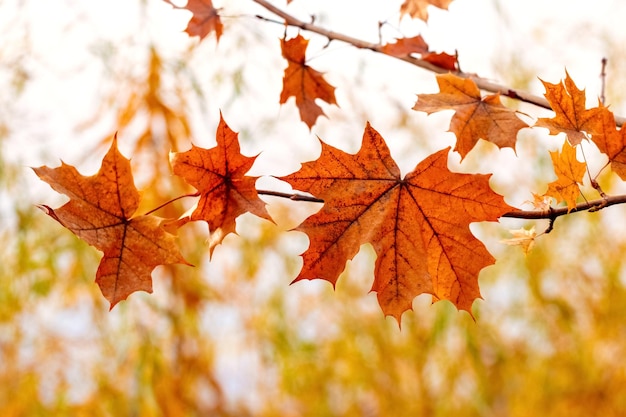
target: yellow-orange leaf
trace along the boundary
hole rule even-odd
[[[288,67],[284,70],[283,87],[280,98],[280,104],[285,104],[290,97],[295,97],[296,103],[300,113],[301,120],[305,122],[310,128],[314,125],[318,117],[325,114],[320,106],[316,104],[315,100],[320,99],[330,104],[337,104],[334,93],[335,88],[324,80],[322,74],[305,64],[305,57],[308,40],[304,39],[301,35],[289,40],[281,39],[282,56],[288,61]]]
[[[481,98],[479,89],[472,80],[455,76],[451,74],[436,75],[440,92],[435,94],[420,94],[413,109],[417,111],[423,111],[429,114],[448,109],[456,110],[451,120],[449,131],[453,132],[457,138],[455,150],[459,152],[463,159],[481,138],[495,144],[500,148],[507,147],[515,148],[518,131],[528,125],[517,117],[514,111],[502,105],[498,95],[491,95]]]
[[[401,11],[400,9],[402,15],[407,14],[413,18],[418,18],[425,21],[428,19],[428,15],[427,6],[434,6],[443,9],[447,9],[452,0],[406,0],[401,6]]]
[[[567,203],[568,211],[576,207],[576,200],[580,194],[579,184],[582,184],[583,177],[586,169],[586,164],[578,161],[576,158],[576,150],[574,146],[570,145],[568,141],[565,141],[561,153],[557,152],[550,152],[555,172],[557,176],[557,180],[549,184],[546,196],[554,197],[559,202],[563,201]]]
[[[591,136],[592,140],[601,151],[607,155],[611,164],[611,169],[624,180],[626,180],[626,131],[624,128],[617,130],[615,119],[613,113],[609,111],[606,107],[601,107],[597,122],[595,126],[596,132]]]
[[[220,114],[220,120],[216,135],[217,146],[208,150],[193,145],[191,150],[180,153],[173,153],[170,158],[174,174],[181,177],[200,192],[200,200],[191,215],[191,220],[202,220],[207,222],[212,235],[210,242],[210,254],[228,233],[235,232],[236,219],[239,215],[249,212],[266,219],[272,220],[265,207],[265,203],[259,198],[255,187],[255,183],[258,177],[246,176],[257,157],[247,157],[241,154],[237,134],[230,129]]]
[[[447,169],[448,148],[429,156],[403,179],[382,137],[368,123],[364,133],[362,147],[356,155],[348,154],[322,142],[322,153],[318,160],[305,163],[299,171],[282,178],[296,189],[308,192],[325,201],[319,212],[305,220],[297,229],[306,233],[310,240],[310,247],[303,255],[304,265],[296,280],[321,278],[335,284],[347,261],[353,258],[363,243],[372,243],[377,255],[372,291],[376,291],[383,312],[399,320],[403,312],[411,308],[412,300],[421,293],[431,293],[438,299],[449,299],[459,308],[469,311],[474,300],[480,296],[477,279],[480,269],[495,262],[481,242],[476,239],[469,230],[470,222],[493,221],[511,208],[488,187],[489,175],[476,175],[453,173]]]
[[[179,9],[186,9],[192,12],[192,16],[185,31],[191,36],[198,36],[202,39],[212,32],[215,32],[218,43],[223,31],[223,26],[217,9],[213,7],[212,0],[188,0],[187,4],[183,7],[176,6],[168,0],[163,0],[175,7]]]
[[[532,204],[535,209],[538,210],[544,211],[545,210],[549,210],[552,199],[551,197],[544,195],[540,195],[533,192],[532,194],[533,198],[533,201],[528,201],[524,202],[527,203]]]
[[[58,209],[53,209],[47,206],[40,206],[45,212],[86,242],[104,253],[96,275],[96,281],[106,299],[110,302],[111,308],[135,291],[152,292],[151,272],[158,265],[186,263],[179,251],[174,236],[163,229],[160,218],[151,215],[133,216],[139,205],[140,196],[134,184],[129,160],[123,157],[117,149],[117,143],[115,139],[104,159],[97,175],[86,177],[82,175],[72,166],[64,163],[58,168],[39,167],[34,169],[37,175],[55,190],[68,196],[70,201]]]
[[[530,252],[534,245],[537,234],[533,225],[530,229],[524,229],[524,228],[513,230],[509,230],[513,237],[509,239],[500,240],[502,243],[513,246],[517,245],[522,247],[522,249],[526,255]]]
[[[573,145],[578,145],[585,136],[583,132],[593,133],[597,128],[597,120],[600,113],[600,108],[586,109],[586,98],[584,90],[579,90],[566,71],[566,77],[564,81],[558,84],[552,84],[541,80],[546,89],[545,95],[552,108],[555,113],[555,117],[550,119],[546,118],[539,118],[534,126],[548,128],[551,135],[556,135],[560,133],[566,133],[569,142]]]

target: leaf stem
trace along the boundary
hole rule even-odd
[[[310,202],[323,203],[324,200],[311,196],[301,194],[293,193],[294,194],[274,191],[268,190],[257,190],[257,193],[263,195],[275,196],[277,197],[286,198],[295,201],[305,201]]]
[[[180,199],[188,197],[196,197],[200,196],[200,192],[199,191],[197,192],[183,195],[179,196],[167,201],[155,208],[154,208],[143,215],[149,215],[159,210],[167,205],[172,203]]]

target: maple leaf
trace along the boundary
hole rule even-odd
[[[255,187],[255,183],[258,177],[246,176],[257,157],[246,157],[241,154],[238,139],[238,134],[230,129],[220,113],[220,121],[216,133],[217,147],[206,149],[194,146],[189,151],[178,153],[172,153],[170,159],[174,174],[181,177],[200,192],[200,200],[191,215],[191,220],[203,220],[207,222],[212,235],[210,243],[210,254],[228,233],[235,232],[235,218],[244,213],[249,212],[266,219],[272,220],[265,207],[265,203],[259,198]]]
[[[399,320],[403,312],[411,308],[412,300],[421,293],[431,293],[438,299],[450,299],[458,308],[470,311],[472,303],[480,295],[477,279],[478,272],[484,267],[493,263],[494,259],[471,233],[469,227],[470,222],[493,221],[511,209],[502,199],[489,188],[489,175],[451,173],[447,167],[448,148],[429,156],[403,179],[382,137],[367,123],[361,149],[353,156],[322,142],[322,153],[318,160],[303,164],[299,171],[281,178],[289,183],[296,189],[308,192],[325,201],[322,210],[308,218],[295,229],[307,233],[311,244],[303,256],[303,267],[296,280],[321,278],[335,284],[347,261],[353,258],[363,243],[371,243],[377,255],[372,291],[376,291],[383,312]]]
[[[443,9],[447,9],[452,0],[405,0],[400,9],[401,15],[407,14],[413,18],[418,18],[425,21],[428,19],[428,15],[427,6],[434,6]]]
[[[586,169],[586,164],[578,161],[576,158],[576,150],[574,146],[570,145],[568,141],[565,141],[561,153],[557,152],[550,152],[555,172],[557,176],[557,180],[549,184],[548,189],[545,195],[567,203],[568,211],[576,207],[576,200],[580,194],[579,184],[582,184],[582,180]]]
[[[408,56],[414,53],[422,55],[420,58],[442,68],[447,69],[452,71],[457,69],[457,57],[444,53],[438,53],[430,52],[426,43],[421,35],[409,38],[401,38],[392,43],[388,43],[382,46],[382,52],[391,56],[400,57]]]
[[[112,308],[135,291],[152,292],[151,272],[156,266],[176,263],[187,264],[178,250],[174,235],[165,231],[161,225],[162,219],[152,215],[133,216],[139,205],[140,195],[134,184],[129,160],[123,157],[117,149],[117,140],[114,139],[110,149],[104,157],[99,172],[93,176],[86,177],[82,175],[72,166],[64,163],[58,168],[51,168],[44,166],[34,169],[35,173],[55,190],[68,196],[70,201],[58,209],[53,209],[47,206],[40,206],[45,212],[80,238],[104,253],[96,274],[96,282]]]
[[[300,113],[301,120],[305,122],[311,129],[318,117],[325,114],[320,106],[316,104],[315,100],[320,99],[330,104],[337,104],[334,92],[335,88],[324,80],[323,75],[309,66],[305,64],[305,56],[308,40],[299,35],[289,40],[281,39],[282,56],[288,61],[288,67],[284,70],[283,87],[280,98],[280,104],[285,104],[290,97],[295,97],[296,103]]]
[[[611,164],[611,169],[624,180],[626,180],[626,130],[622,129],[618,130],[613,113],[609,111],[606,107],[600,107],[600,113],[597,119],[597,123],[595,126],[596,132],[592,134],[591,138],[601,152],[605,153],[608,157]]]
[[[533,201],[525,201],[525,203],[528,203],[532,205],[535,209],[543,211],[548,210],[550,209],[550,205],[552,198],[548,196],[544,195],[540,195],[533,192],[532,194],[533,198]]]
[[[524,228],[513,230],[509,230],[513,237],[513,238],[501,240],[501,244],[502,243],[513,246],[517,245],[522,247],[522,249],[526,255],[530,252],[534,245],[537,234],[533,225],[530,229],[524,229]]]
[[[223,31],[223,26],[217,9],[213,7],[212,0],[188,0],[187,4],[183,7],[177,6],[169,0],[163,0],[177,9],[186,9],[192,12],[192,16],[185,31],[191,36],[199,36],[202,41],[205,37],[212,32],[215,32],[218,43]]]
[[[453,132],[457,138],[455,150],[459,152],[462,159],[471,151],[477,142],[481,138],[495,144],[500,148],[507,147],[515,148],[517,137],[517,132],[528,125],[518,118],[514,111],[502,105],[498,94],[481,97],[479,89],[472,80],[455,76],[451,74],[436,75],[440,91],[436,94],[424,94],[418,95],[418,99],[413,109],[417,111],[423,111],[429,114],[443,110],[452,109],[456,111],[451,120],[449,131]]]
[[[454,71],[458,70],[458,64],[457,57],[446,53],[440,53],[431,52],[422,55],[421,59],[437,66],[441,68],[449,70]]]
[[[566,71],[566,77],[564,81],[558,84],[554,84],[541,80],[546,90],[545,96],[555,113],[555,118],[539,118],[534,126],[548,128],[551,135],[556,135],[562,132],[566,134],[569,141],[572,145],[578,145],[585,136],[582,132],[593,133],[597,128],[597,120],[601,110],[598,108],[586,109],[586,99],[584,90],[579,90]]]
[[[382,52],[386,54],[398,57],[407,56],[413,53],[422,54],[429,52],[427,43],[426,43],[421,35],[420,35],[409,38],[404,38],[396,39],[395,42],[383,45]]]

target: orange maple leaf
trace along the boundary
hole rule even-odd
[[[623,128],[618,131],[613,113],[605,107],[600,107],[600,113],[597,119],[597,124],[593,127],[597,130],[592,134],[591,138],[601,152],[605,153],[608,157],[611,164],[611,169],[624,180],[626,180],[626,130]]]
[[[395,42],[383,45],[382,52],[386,54],[399,57],[403,56],[407,56],[413,53],[424,54],[429,52],[428,45],[420,34],[413,37],[396,39]]]
[[[212,236],[210,243],[210,255],[226,235],[235,231],[235,221],[238,216],[244,213],[249,212],[266,219],[272,221],[263,201],[259,197],[255,187],[255,183],[258,177],[246,176],[257,157],[246,157],[241,154],[238,139],[238,134],[230,129],[220,113],[220,120],[216,134],[217,146],[210,149],[199,148],[193,145],[191,150],[184,152],[171,154],[171,163],[174,174],[181,177],[200,192],[200,200],[191,215],[191,220],[202,220],[207,222]]]
[[[307,219],[295,229],[307,233],[311,244],[303,256],[303,267],[296,280],[321,278],[335,284],[347,261],[353,258],[363,243],[371,243],[376,252],[375,276],[372,291],[376,291],[383,312],[399,320],[403,312],[410,309],[414,297],[422,293],[431,293],[438,299],[451,300],[458,308],[469,311],[474,300],[480,296],[477,277],[482,268],[493,263],[494,259],[468,229],[471,222],[493,221],[511,209],[502,199],[488,187],[489,175],[451,173],[447,167],[448,148],[429,156],[403,179],[382,137],[367,123],[361,149],[353,156],[322,142],[322,153],[318,160],[305,163],[299,171],[281,178],[289,183],[296,189],[308,192],[325,201],[322,209]]]
[[[545,96],[550,104],[555,114],[555,118],[539,118],[534,126],[548,128],[551,135],[556,135],[560,133],[566,133],[569,142],[573,145],[578,145],[585,136],[583,132],[593,133],[597,128],[597,120],[601,110],[598,107],[590,109],[586,109],[586,96],[584,90],[579,90],[566,71],[566,77],[564,81],[558,84],[554,84],[541,80],[546,90]]]
[[[425,21],[428,19],[428,15],[427,6],[434,6],[443,9],[447,9],[452,0],[405,0],[400,9],[401,15],[407,14],[413,18],[418,18]]]
[[[576,207],[576,200],[580,194],[579,184],[581,184],[586,170],[586,164],[578,161],[576,157],[576,150],[574,146],[570,145],[568,141],[565,141],[561,153],[557,152],[550,152],[557,180],[549,184],[546,196],[554,197],[558,202],[565,201],[569,211]]]
[[[305,64],[305,57],[308,40],[299,35],[289,40],[281,39],[282,56],[288,61],[288,67],[284,70],[283,87],[280,98],[280,104],[285,104],[290,97],[295,97],[296,103],[300,113],[301,120],[305,122],[311,129],[318,117],[325,114],[320,106],[316,104],[315,100],[320,99],[330,104],[337,104],[334,92],[335,88],[324,80],[323,75],[309,66]]]
[[[517,137],[517,132],[528,125],[518,118],[514,111],[502,105],[498,94],[481,97],[479,89],[472,80],[455,76],[451,74],[436,75],[440,92],[435,94],[420,94],[413,109],[417,111],[423,111],[429,114],[443,110],[452,109],[456,111],[452,118],[449,130],[455,134],[457,138],[455,150],[459,152],[463,159],[476,144],[480,138],[493,143],[500,148],[507,147],[515,148]]]
[[[129,160],[123,157],[117,149],[117,140],[114,139],[111,147],[103,159],[100,170],[96,175],[87,177],[81,175],[73,166],[63,163],[59,168],[51,168],[44,166],[34,169],[35,173],[55,190],[68,196],[70,201],[58,209],[53,209],[47,206],[40,206],[45,212],[80,238],[104,253],[96,274],[96,282],[112,308],[135,291],[152,292],[151,272],[156,266],[176,263],[187,264],[180,253],[175,240],[175,236],[165,231],[161,225],[162,219],[152,215],[133,216],[139,205],[140,195],[134,184]]]
[[[212,32],[215,32],[218,43],[223,31],[223,26],[218,11],[213,5],[211,0],[188,0],[187,4],[183,7],[178,6],[174,4],[169,0],[163,0],[177,9],[186,9],[192,12],[192,16],[185,31],[191,36],[198,36],[202,39]]]
[[[439,67],[445,69],[452,71],[458,71],[458,64],[457,57],[443,52],[440,53],[431,52],[422,55],[421,59]]]
[[[421,59],[429,62],[439,67],[453,71],[457,69],[457,57],[444,53],[438,53],[430,52],[427,44],[421,35],[413,37],[396,39],[395,42],[383,45],[382,52],[391,56],[400,57],[408,56],[412,54],[419,54]]]

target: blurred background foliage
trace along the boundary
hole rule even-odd
[[[405,173],[430,152],[451,144],[446,115],[425,116],[410,110],[417,93],[437,91],[433,75],[391,60],[311,37],[312,62],[336,85],[340,107],[325,108],[328,115],[309,133],[291,103],[277,107],[283,67],[278,47],[284,28],[252,18],[261,11],[246,0],[224,2],[225,32],[218,46],[212,36],[200,43],[182,33],[189,15],[157,0],[111,1],[103,4],[65,0],[1,0],[0,5],[0,218],[0,415],[9,416],[528,416],[624,415],[626,411],[626,262],[625,208],[620,206],[594,213],[560,217],[553,232],[539,239],[530,255],[499,243],[509,230],[534,224],[511,219],[472,228],[498,260],[480,274],[483,298],[474,304],[475,321],[446,302],[431,305],[428,297],[419,296],[399,327],[391,318],[384,318],[371,292],[373,252],[367,244],[348,266],[334,291],[327,282],[300,282],[289,287],[301,264],[298,255],[307,248],[306,236],[289,231],[319,206],[266,197],[275,224],[246,215],[238,219],[238,235],[228,236],[209,260],[206,225],[188,225],[179,232],[182,251],[195,268],[180,266],[159,267],[154,274],[154,294],[137,293],[111,311],[93,281],[100,255],[34,208],[37,203],[56,205],[65,201],[35,179],[28,166],[57,165],[59,157],[90,176],[95,170],[116,131],[124,154],[132,159],[137,184],[143,191],[142,212],[191,190],[169,172],[168,152],[187,150],[191,143],[211,147],[220,112],[239,135],[244,155],[261,154],[253,170],[261,188],[279,189],[285,185],[265,176],[287,174],[320,152],[316,136],[351,152],[357,151],[366,119],[382,133]],[[364,25],[354,25],[354,0],[341,8],[330,2],[296,1],[290,6],[296,15],[316,14],[321,25],[377,40],[376,21],[389,18],[387,38],[423,32],[432,45],[450,51],[458,47],[463,69],[541,94],[537,76],[556,83],[565,67],[593,101],[599,93],[600,56],[609,57],[608,100],[616,111],[625,109],[623,34],[609,30],[607,23],[626,11],[618,2],[600,1],[592,13],[580,2],[557,2],[569,12],[557,17],[535,0],[524,4],[525,15],[496,1],[454,1],[450,13],[434,11],[429,26],[398,19],[399,2],[361,2]],[[516,154],[484,144],[460,165],[454,156],[449,162],[459,170],[494,172],[493,185],[512,204],[520,205],[534,193],[542,193],[553,177],[548,150],[558,149],[563,141],[536,130],[521,132]],[[183,199],[156,212],[162,217],[177,217],[194,203]],[[622,182],[608,173],[600,181],[607,193],[625,192]],[[590,145],[583,145],[592,170],[606,162]],[[576,29],[586,34],[551,50],[545,39],[567,39]],[[527,114],[544,116],[539,110],[520,105]],[[474,32],[478,18],[487,22]],[[490,34],[491,44],[479,43]]]

